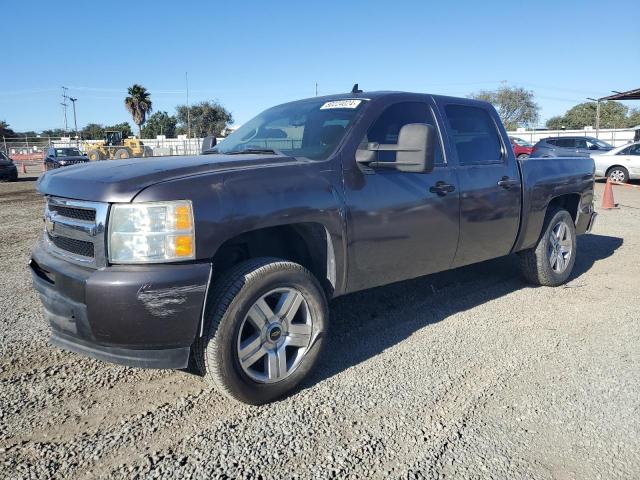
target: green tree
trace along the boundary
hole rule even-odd
[[[135,84],[128,88],[128,95],[124,101],[125,106],[132,116],[134,122],[138,127],[139,136],[141,137],[141,126],[145,123],[147,114],[152,113],[152,102],[150,98],[150,93],[142,85]]]
[[[201,137],[209,135],[220,136],[225,128],[234,122],[232,116],[220,103],[213,101],[204,101],[193,105],[188,110],[186,105],[180,105],[176,107],[176,115],[179,125],[179,132],[183,133],[187,133],[188,127],[188,119],[187,112],[189,112],[192,136]]]
[[[142,129],[143,138],[154,138],[159,135],[164,135],[168,138],[174,138],[176,133],[177,117],[170,115],[165,111],[158,111],[149,117],[145,125]]]
[[[101,124],[93,123],[89,123],[82,129],[81,134],[82,138],[86,140],[96,140],[104,138],[104,128]]]
[[[636,109],[631,109],[627,118],[627,122],[626,127],[631,128],[635,127],[640,125],[640,108]]]
[[[9,124],[5,121],[0,121],[0,136],[8,137],[12,137],[16,136],[16,132],[14,132],[10,127],[9,129]]]
[[[124,134],[122,135],[129,137],[133,136],[133,132],[131,126],[128,122],[124,122],[116,124],[112,125],[103,127],[105,131],[120,131]]]
[[[585,102],[574,106],[565,112],[563,116],[550,118],[546,123],[547,128],[558,129],[564,126],[567,129],[582,129],[586,126],[596,126],[597,102]],[[630,108],[616,101],[601,102],[600,109],[600,128],[623,128],[631,126],[632,119],[627,116]]]
[[[512,130],[518,127],[524,126],[535,125],[539,118],[539,106],[535,103],[533,92],[517,87],[512,87],[504,86],[494,90],[484,90],[470,94],[470,98],[487,101],[491,103],[496,109],[507,130]]]
[[[50,129],[44,130],[41,132],[41,136],[44,137],[50,137],[54,138],[61,137],[65,137],[68,135],[75,135],[75,131],[73,134],[69,132],[65,132],[64,129],[58,128],[54,129]]]

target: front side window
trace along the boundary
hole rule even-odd
[[[222,141],[212,152],[216,153],[229,154],[257,152],[262,151],[280,153],[295,157],[304,157],[315,160],[326,160],[342,139],[351,123],[366,102],[364,99],[338,99],[333,101],[317,100],[290,103],[274,107],[263,112],[245,124]]]
[[[587,140],[585,139],[577,139],[576,138],[575,143],[576,148],[585,149],[589,148],[588,147]]]
[[[630,147],[629,148],[629,155],[640,156],[640,144],[637,144]]]
[[[485,164],[501,162],[503,158],[503,152],[501,139],[495,123],[487,111],[482,108],[471,106],[450,104],[444,107],[449,124],[452,138],[461,165]]]
[[[400,130],[404,125],[416,123],[431,125],[437,129],[431,109],[427,104],[419,102],[402,102],[387,107],[374,123],[373,123],[360,143],[363,149],[368,143],[391,144],[397,144]],[[442,151],[442,146],[438,135],[436,134],[438,141],[434,151],[434,165],[444,165],[444,157]],[[392,151],[378,151],[376,160],[384,162],[395,162],[397,152]]]
[[[608,144],[609,143],[593,138],[587,139],[587,141],[589,145],[590,148],[592,145],[597,147],[597,149],[612,149],[613,147],[612,145]]]
[[[627,147],[618,152],[617,155],[629,155],[631,147]]]

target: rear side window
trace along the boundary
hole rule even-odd
[[[503,158],[501,139],[494,121],[485,109],[477,107],[462,105],[446,105],[445,110],[450,128],[452,139],[461,165],[494,163],[501,162]]]
[[[397,144],[400,128],[405,125],[415,123],[429,124],[437,128],[430,108],[427,104],[418,102],[405,102],[392,105],[385,109],[375,122],[371,126],[362,140],[360,145],[365,145],[370,142],[382,144]],[[396,152],[390,151],[379,151],[377,158],[378,161],[394,162],[396,158]],[[444,160],[441,143],[438,137],[438,143],[435,148],[434,159],[435,165],[444,165]]]
[[[557,140],[555,139],[549,139],[545,141],[547,142],[546,143],[550,145],[556,146],[557,144]]]
[[[556,140],[556,145],[563,148],[576,148],[576,143],[575,139],[569,138],[561,138]],[[586,149],[586,145],[585,143],[585,147]]]

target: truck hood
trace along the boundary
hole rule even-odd
[[[295,158],[277,155],[265,155],[248,154],[244,155],[215,155],[183,156],[101,161],[75,165],[47,172],[38,179],[37,190],[43,194],[81,200],[111,202],[130,202],[141,191],[151,185],[192,175],[203,174],[234,169],[257,168],[278,164],[298,162]]]

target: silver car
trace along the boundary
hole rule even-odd
[[[591,153],[590,155],[593,159],[595,163],[596,176],[608,177],[613,181],[622,183],[626,183],[632,179],[640,179],[640,142],[633,143],[621,146],[600,154]]]

